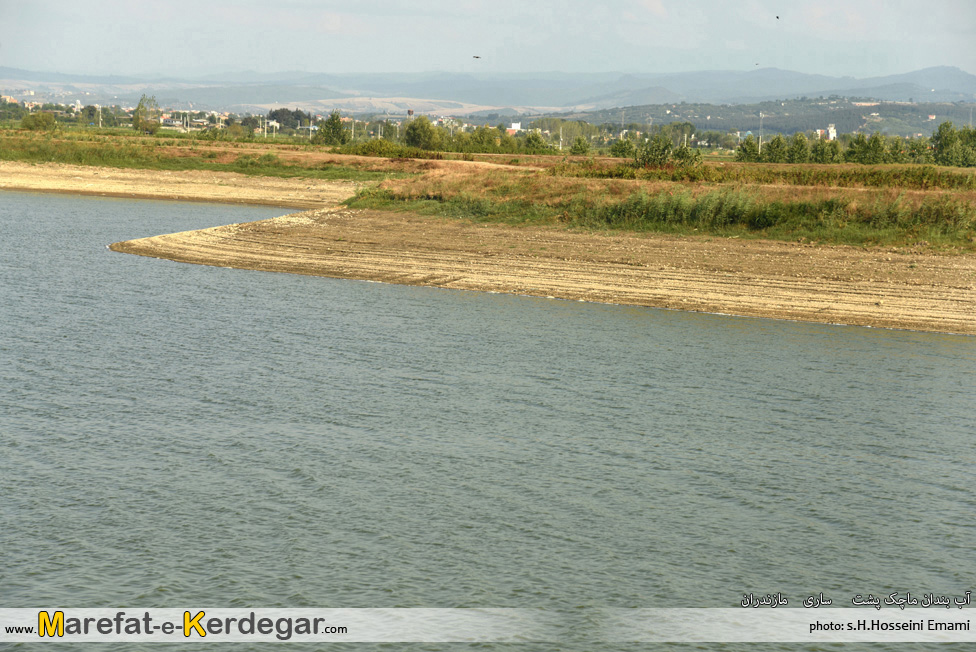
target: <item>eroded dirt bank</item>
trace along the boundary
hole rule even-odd
[[[404,214],[327,208],[256,222],[153,237],[113,244],[113,250],[186,262],[272,271],[431,286],[820,322],[976,334],[976,257],[804,245],[763,241],[576,233],[544,229],[473,224]]]

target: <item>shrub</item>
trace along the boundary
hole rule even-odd
[[[582,136],[577,136],[570,150],[570,155],[586,155],[590,149],[590,143]]]
[[[344,146],[339,150],[343,153],[355,155],[381,157],[393,159],[400,159],[415,158],[441,160],[443,156],[442,152],[424,150],[416,147],[408,146],[381,139],[374,139]]]
[[[670,160],[673,147],[673,144],[669,138],[662,134],[657,134],[652,140],[648,141],[636,148],[634,156],[636,167],[663,166]]]
[[[26,115],[21,121],[21,127],[33,131],[52,130],[57,126],[57,122],[52,113],[36,113]]]

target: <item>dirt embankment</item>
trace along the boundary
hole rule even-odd
[[[112,244],[112,250],[199,264],[410,284],[820,322],[976,334],[976,255],[942,255],[898,249],[865,249],[737,239],[651,235],[578,233],[554,229],[485,225],[413,215],[336,208],[335,204],[353,192],[353,184],[289,179],[252,178],[234,174],[203,172],[174,173],[2,163],[0,167],[0,188],[297,206],[316,209],[269,220],[159,236]]]
[[[947,256],[887,250],[866,251],[845,247],[826,247],[762,241],[622,235],[596,235],[544,229],[482,225],[410,215],[339,209],[320,209],[263,221],[153,237],[111,245],[114,250],[192,263],[420,285],[808,321],[976,334],[976,257]]]

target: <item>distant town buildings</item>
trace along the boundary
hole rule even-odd
[[[827,130],[821,129],[817,129],[816,132],[820,139],[824,139],[828,141],[832,141],[837,139],[837,133],[836,129],[835,124],[829,124]]]

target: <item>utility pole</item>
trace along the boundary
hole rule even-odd
[[[763,131],[762,124],[763,114],[764,113],[760,112],[760,133],[758,153],[761,155],[761,150],[763,139]]]
[[[559,146],[559,150],[561,151],[562,150],[563,142],[563,132],[562,125],[560,125]]]

